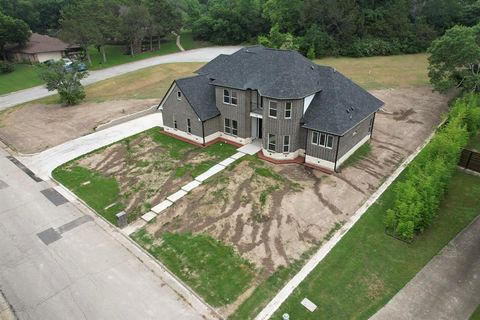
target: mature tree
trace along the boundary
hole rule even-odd
[[[147,29],[147,35],[150,39],[150,49],[153,50],[152,41],[153,37],[157,37],[158,41],[158,47],[160,47],[160,39],[165,36],[171,32],[177,32],[181,29],[182,23],[182,19],[180,11],[176,8],[173,4],[166,0],[145,0],[145,3],[149,12],[151,18],[149,27]]]
[[[0,51],[2,54],[3,60],[6,60],[6,53],[4,49],[7,43],[14,44],[18,44],[22,45],[26,43],[29,39],[31,34],[30,30],[28,26],[24,21],[7,16],[0,12]]]
[[[86,77],[89,73],[85,72],[80,72],[78,67],[75,63],[68,68],[61,62],[55,62],[43,68],[40,73],[40,77],[46,84],[47,90],[52,91],[57,90],[60,96],[60,100],[67,105],[72,105],[76,104],[85,98],[85,92],[80,80]]]
[[[32,30],[36,30],[36,28],[40,22],[40,18],[39,13],[32,0],[0,0],[0,11],[7,15],[17,19],[23,20],[26,24],[27,23]]]
[[[77,43],[85,50],[88,61],[91,65],[91,58],[88,52],[88,48],[91,44],[97,46],[102,53],[103,63],[107,60],[104,47],[108,39],[115,37],[117,34],[117,6],[115,2],[111,0],[79,0],[66,6],[62,12],[60,21],[61,31],[60,36],[66,41],[70,43]]]
[[[130,53],[132,56],[140,51],[142,42],[148,33],[148,29],[151,25],[151,17],[148,10],[145,6],[141,5],[134,5],[132,6],[123,8],[120,17],[120,31],[124,39],[128,45]]]
[[[450,29],[440,38],[434,41],[428,51],[430,53],[429,62],[429,73],[430,81],[436,90],[440,91],[444,91],[454,86],[463,88],[470,91],[480,92],[480,23],[473,27],[457,26]]]
[[[280,31],[293,33],[301,31],[303,20],[303,1],[299,0],[268,0],[264,5],[263,9],[263,13],[268,19],[272,25],[276,25],[280,26]]]

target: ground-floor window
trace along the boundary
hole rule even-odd
[[[176,119],[174,115],[173,117],[173,122],[175,130],[176,129],[178,129],[178,124]]]
[[[271,151],[275,152],[276,150],[276,136],[273,134],[269,134],[268,137],[268,150]]]
[[[192,133],[191,127],[191,123],[190,119],[187,119],[187,131],[188,133]]]
[[[312,133],[312,144],[321,146],[326,148],[331,149],[333,148],[333,136],[327,134],[314,131]]]
[[[224,132],[230,134],[235,135],[233,136],[238,136],[238,122],[235,120],[233,120],[226,118],[224,120]]]
[[[290,136],[284,136],[283,147],[283,152],[286,153],[290,152]]]

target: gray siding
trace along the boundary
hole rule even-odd
[[[312,135],[313,131],[312,130],[308,130],[306,145],[307,145],[306,150],[306,155],[332,162],[335,162],[336,151],[338,144],[338,136],[333,136],[333,148],[331,149],[317,145],[312,144]]]
[[[221,130],[220,123],[220,116],[217,116],[217,117],[207,120],[204,123],[204,129],[205,137],[220,131]]]
[[[290,152],[294,152],[299,149],[303,149],[305,146],[305,130],[301,130],[300,123],[303,113],[303,99],[295,100],[278,100],[262,97],[263,107],[263,147],[268,150],[268,134],[275,134],[277,142],[275,151],[281,153],[283,152],[283,136],[289,135],[291,143]],[[277,119],[269,117],[269,104],[271,100],[277,102]],[[292,110],[291,119],[285,119],[285,108],[286,102],[292,102]]]
[[[216,105],[219,110],[221,114],[219,122],[220,126],[220,131],[224,133],[224,119],[227,118],[232,120],[236,120],[238,124],[238,137],[243,138],[247,138],[251,137],[250,105],[251,101],[250,92],[239,90],[221,87],[215,87],[216,97]],[[223,89],[228,89],[237,92],[237,105],[224,104],[223,99]]]
[[[344,135],[340,137],[340,145],[339,149],[338,158],[339,159],[358,143],[366,136],[370,135],[369,129],[371,120],[375,115],[371,115],[356,126],[350,130]],[[356,132],[356,134],[353,133]]]
[[[187,119],[190,119],[192,131],[192,135],[202,136],[202,124],[198,117],[188,102],[183,94],[181,100],[177,100],[177,93],[179,89],[175,84],[171,93],[167,98],[164,103],[163,108],[163,121],[165,125],[169,127],[174,128],[174,118],[177,122],[178,130],[182,131],[187,132]]]

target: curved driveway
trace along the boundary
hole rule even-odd
[[[196,49],[172,54],[159,56],[120,65],[96,71],[91,71],[89,76],[81,82],[85,85],[87,85],[113,77],[141,69],[161,64],[183,62],[207,62],[221,54],[230,54],[241,48],[237,46],[226,46],[224,47],[213,47]],[[0,96],[0,111],[16,105],[55,94],[55,92],[49,92],[43,85],[31,88],[22,90]]]

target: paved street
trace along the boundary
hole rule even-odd
[[[0,148],[0,289],[7,299],[20,319],[191,319],[214,318],[200,301],[114,228],[88,211],[80,209],[55,192],[48,183],[35,181],[6,158],[6,153]]]
[[[74,139],[44,151],[32,156],[17,157],[20,161],[33,171],[36,175],[45,180],[49,180],[52,170],[60,165],[76,158],[82,155],[127,137],[157,126],[163,127],[162,113],[154,113],[121,124]]]
[[[412,319],[433,320],[467,320],[480,302],[480,216],[453,240],[434,258],[383,308],[370,319],[377,320],[408,320]]]
[[[241,47],[233,46],[224,46],[220,47],[215,47],[203,48],[150,58],[96,71],[91,71],[89,76],[81,82],[85,85],[87,85],[116,76],[144,68],[162,64],[180,62],[206,62],[211,60],[221,54],[230,54],[238,50]],[[43,85],[0,96],[0,111],[18,104],[45,97],[55,93],[47,91]]]

